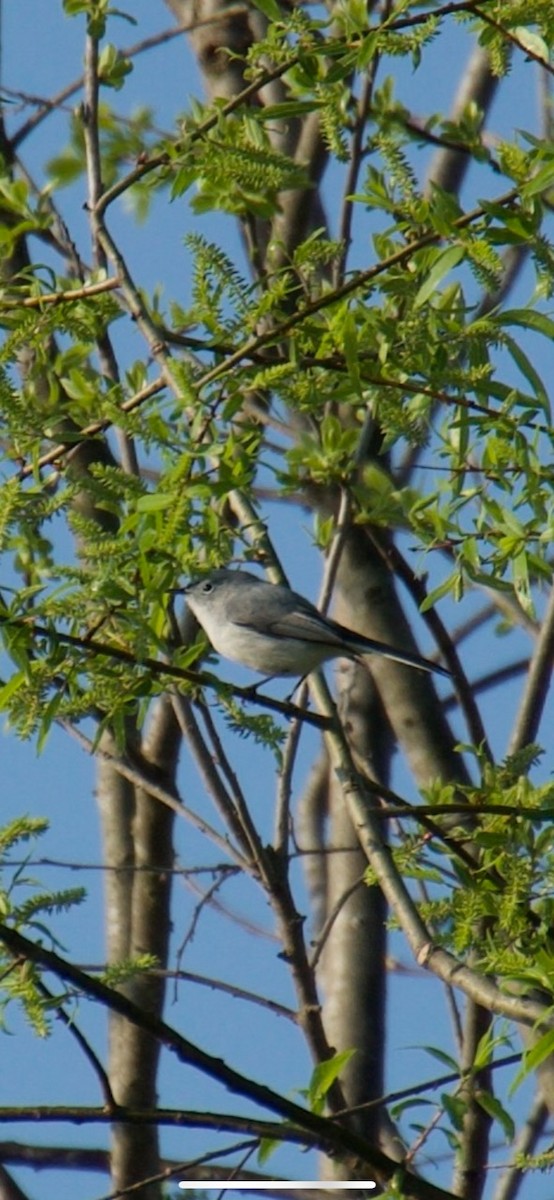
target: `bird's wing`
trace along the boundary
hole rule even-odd
[[[300,609],[296,607],[290,614],[278,616],[271,622],[273,635],[280,637],[286,637],[308,642],[319,643],[320,645],[339,648],[344,647],[344,641],[340,633],[335,631],[332,624],[321,618],[317,611],[312,612],[308,609]]]
[[[260,611],[263,615],[263,633],[269,637],[298,640],[336,647],[344,646],[343,639],[339,631],[335,632],[332,622],[327,622],[310,603],[287,589],[278,588],[274,585],[269,585],[263,596],[259,595],[248,603],[237,605],[232,614],[232,619],[235,624],[260,632]]]

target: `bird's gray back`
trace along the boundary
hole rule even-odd
[[[226,586],[227,580],[222,581],[222,595],[225,594],[226,610],[228,618],[240,624],[257,626],[261,618],[265,624],[270,625],[300,608],[312,608],[299,596],[286,587],[268,583],[249,573],[238,573],[228,572],[228,587]]]

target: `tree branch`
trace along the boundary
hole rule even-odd
[[[192,1066],[229,1089],[291,1122],[312,1136],[312,1142],[327,1152],[331,1149],[340,1155],[353,1154],[387,1181],[395,1177],[399,1165],[350,1131],[282,1097],[271,1089],[249,1079],[185,1038],[159,1018],[141,1009],[125,996],[83,972],[54,952],[28,939],[11,927],[0,922],[0,940],[15,957],[26,959],[70,982],[87,996],[149,1033],[174,1054],[181,1063]],[[404,1188],[416,1200],[453,1200],[450,1194],[406,1171],[402,1173]],[[10,1110],[0,1109],[0,1122]],[[109,1115],[112,1120],[119,1115],[117,1109]]]

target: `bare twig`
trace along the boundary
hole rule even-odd
[[[554,589],[552,587],[546,612],[537,639],[526,680],[524,692],[509,743],[509,753],[514,754],[535,740],[541,721],[548,692],[551,686],[554,655]]]
[[[365,885],[365,880],[364,876],[360,876],[350,887],[346,889],[336,902],[331,911],[326,918],[325,922],[313,946],[313,951],[310,960],[310,964],[313,970],[316,969],[327,940],[332,929],[340,913],[350,898],[358,888]]]
[[[239,812],[236,794],[232,795],[225,785],[197,724],[192,705],[188,698],[174,690],[172,698],[174,711],[182,733],[195,759],[198,769],[218,812],[240,846],[245,868],[249,874],[257,874],[258,855],[261,851],[261,845],[251,821],[242,818]],[[243,802],[241,810],[246,810],[246,806]]]
[[[483,8],[481,4],[473,5],[473,11],[475,15],[485,23],[491,26],[525,55],[539,65],[539,67],[554,76],[554,67],[540,54],[530,47],[528,43],[524,43],[518,38],[517,33],[498,22]]]
[[[436,640],[454,676],[462,710],[465,716],[473,743],[481,748],[491,762],[492,756],[483,722],[473,692],[459,658],[453,641],[449,635],[435,607],[423,611],[422,616]],[[393,543],[389,542],[384,545],[367,530],[373,544],[398,576],[404,583],[418,607],[422,606],[427,597],[427,591],[424,580],[417,576],[401,553]]]
[[[340,250],[333,272],[334,285],[338,286],[343,280],[351,242],[351,233],[354,210],[353,194],[355,193],[363,155],[363,141],[379,60],[377,55],[372,58],[366,75],[363,80],[361,93],[358,99],[355,119],[350,146],[349,163],[344,186],[342,204],[340,213],[338,238]]]
[[[80,76],[67,85],[52,97],[48,98],[33,96],[2,86],[7,95],[19,97],[27,103],[35,105],[40,110],[27,120],[12,137],[11,144],[15,148],[51,113],[61,109],[69,99],[82,89],[84,82],[84,76]],[[215,23],[220,17],[216,15],[192,22],[182,23],[143,39],[129,47],[121,49],[120,53],[123,58],[131,59],[151,49],[164,44],[192,30]],[[229,5],[227,11],[228,16],[237,15],[244,11],[244,4]]]
[[[109,278],[97,282],[57,292],[40,294],[35,296],[26,296],[19,299],[11,297],[0,297],[0,311],[23,308],[28,309],[40,309],[44,306],[50,306],[82,300],[116,289],[120,286],[120,281],[116,278]]]
[[[242,869],[246,868],[246,861],[229,840],[223,837],[201,817],[181,801],[176,795],[164,788],[137,767],[110,753],[86,737],[81,730],[66,721],[59,721],[60,726],[74,738],[89,754],[108,763],[123,777],[171,809],[179,816],[187,820],[204,835],[208,837],[215,844]],[[134,871],[138,869],[134,864],[130,869]],[[153,870],[150,866],[144,869]],[[118,870],[125,869],[118,866]]]
[[[532,1154],[537,1143],[549,1119],[549,1110],[545,1100],[538,1094],[533,1100],[527,1117],[517,1135],[513,1145],[513,1162],[505,1168],[493,1194],[492,1200],[516,1200],[519,1193],[524,1176],[522,1168],[514,1164],[517,1157]]]
[[[292,1009],[268,997],[222,980],[181,969],[177,970],[168,970],[163,973],[169,979],[174,979],[199,985],[264,1008],[279,1017],[283,1017],[294,1023],[297,1023],[297,1013]]]
[[[238,777],[232,768],[209,709],[204,700],[200,699],[195,702],[204,722],[208,736],[212,744],[213,756],[218,767],[227,782],[231,802],[242,833],[242,837],[249,849],[255,862],[260,864],[264,854],[262,843],[255,825],[250,814],[244,793],[240,785]]]
[[[292,792],[292,780],[295,762],[299,746],[302,726],[300,722],[293,720],[290,724],[286,742],[284,747],[277,789],[274,824],[275,830],[275,850],[284,860],[288,847],[290,828],[290,807]],[[297,698],[300,707],[305,708],[308,701],[308,686],[305,681],[301,683]]]
[[[69,1015],[61,1003],[56,1003],[55,1012],[58,1019],[63,1023],[70,1034],[75,1040],[89,1063],[98,1079],[104,1099],[104,1104],[108,1112],[113,1112],[117,1106],[112,1091],[108,1075],[94,1050],[78,1026],[73,1015]],[[37,984],[38,989],[45,999],[49,1001],[54,999],[53,994],[42,981],[38,980]]]

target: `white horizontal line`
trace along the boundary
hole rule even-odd
[[[205,1190],[251,1190],[255,1191],[268,1190],[279,1191],[297,1189],[324,1191],[351,1190],[374,1190],[377,1185],[375,1181],[368,1181],[325,1183],[318,1181],[251,1181],[221,1180],[216,1183],[208,1183],[203,1180],[199,1181],[178,1182],[178,1188],[184,1190],[200,1189]]]

